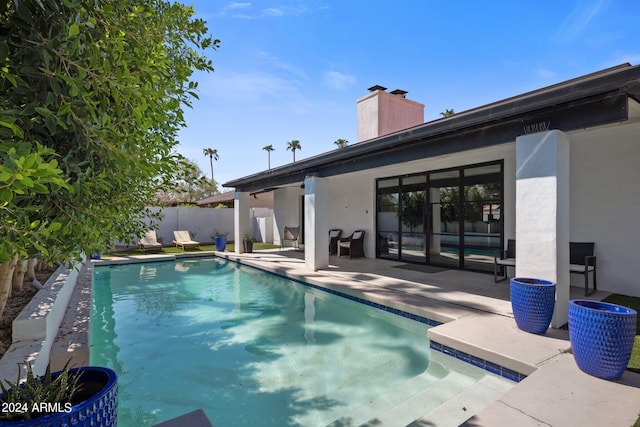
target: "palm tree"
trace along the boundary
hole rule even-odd
[[[274,151],[275,150],[272,145],[268,145],[264,147],[263,146],[263,150],[267,151],[268,155],[268,169],[270,169],[270,152]]]
[[[337,148],[345,148],[349,143],[349,141],[344,139],[338,139],[333,143],[339,147]]]
[[[210,160],[211,170],[211,178],[212,182],[214,182],[213,161],[215,158],[216,162],[219,158],[218,151],[219,150],[210,148],[205,148],[207,149],[203,149],[203,153],[205,156],[209,156]]]
[[[293,162],[295,162],[295,151],[297,150],[301,150],[301,146],[299,141],[297,140],[293,140],[289,142],[288,141],[287,150],[291,150],[293,154]]]
[[[441,116],[444,117],[448,117],[454,115],[455,113],[454,109],[445,109],[445,111],[440,113]]]

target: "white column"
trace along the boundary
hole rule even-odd
[[[304,211],[305,225],[304,230],[305,268],[308,270],[314,271],[329,266],[328,207],[328,186],[326,178],[312,177],[306,177],[305,182]]]
[[[234,235],[235,253],[239,254],[244,252],[242,241],[245,235],[251,232],[250,215],[250,205],[249,201],[250,195],[248,192],[240,192],[236,191],[234,195]]]
[[[569,191],[569,151],[570,139],[568,135],[560,131],[554,130],[518,137],[516,142],[516,276],[549,280],[556,283],[556,305],[551,327],[558,328],[567,322],[570,290],[569,263],[570,220]]]

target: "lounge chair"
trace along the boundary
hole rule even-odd
[[[162,244],[158,242],[155,230],[148,230],[144,236],[140,237],[138,244],[138,247],[144,251],[149,250],[157,250],[162,249]]]
[[[300,227],[286,227],[285,225],[284,229],[283,236],[281,240],[281,250],[284,246],[284,242],[293,242],[296,249],[300,248],[299,247],[299,231]]]
[[[342,230],[340,229],[331,229],[329,232],[329,254],[332,255],[336,255],[338,252],[338,242],[340,238]]]
[[[355,230],[349,237],[340,239],[338,243],[338,255],[340,256],[347,255],[351,258],[361,257],[365,257],[364,250],[364,242],[365,230]]]
[[[192,240],[188,230],[182,231],[174,231],[174,238],[173,242],[176,247],[181,247],[183,251],[186,248],[197,248],[200,246],[200,242]]]

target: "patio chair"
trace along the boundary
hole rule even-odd
[[[378,235],[378,244],[377,249],[379,257],[380,256],[389,255],[389,238],[383,235],[383,234],[379,232]]]
[[[597,289],[596,265],[595,246],[595,242],[570,242],[570,273],[577,274],[583,274],[585,282],[584,284],[585,292],[585,297],[594,293]],[[593,290],[589,291],[589,273],[593,273]]]
[[[173,242],[176,247],[181,247],[183,251],[186,248],[197,248],[200,246],[200,242],[192,240],[188,230],[182,231],[174,231],[174,238]]]
[[[138,244],[138,247],[144,251],[145,253],[147,249],[152,250],[157,250],[162,249],[162,244],[158,242],[155,230],[148,230],[144,236],[140,237]]]
[[[508,239],[507,244],[507,250],[503,252],[500,258],[494,256],[494,280],[496,283],[500,281],[506,280],[508,277],[507,271],[508,267],[515,267],[516,263],[516,243],[515,239]],[[498,273],[499,265],[503,270],[503,277],[500,279],[498,279]]]
[[[338,246],[338,256],[348,255],[350,258],[365,257],[364,250],[364,242],[365,230],[355,230],[349,237],[345,238],[339,239]]]
[[[299,236],[299,231],[300,227],[286,227],[285,225],[284,229],[283,236],[281,240],[281,250],[284,246],[284,242],[293,242],[295,249],[299,249],[299,242],[298,244]]]
[[[336,255],[338,252],[338,242],[340,238],[342,231],[341,229],[333,229],[329,230],[329,254],[332,255]]]

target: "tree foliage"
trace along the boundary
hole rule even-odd
[[[174,173],[183,158],[175,152],[178,130],[185,125],[183,110],[197,95],[197,82],[191,80],[194,70],[213,71],[213,66],[205,54],[220,45],[208,35],[205,22],[194,18],[194,9],[178,3],[158,0],[4,0],[0,4],[0,222],[0,263],[16,255],[25,257],[39,254],[49,261],[68,261],[90,251],[98,252],[118,241],[130,242],[132,237],[143,233],[146,226],[142,220],[149,214],[145,208],[159,190],[171,187]]]
[[[295,153],[297,150],[301,150],[301,146],[300,141],[296,140],[292,140],[292,141],[287,142],[287,150],[288,150],[292,151],[293,157],[293,162],[295,162]]]
[[[268,169],[271,169],[270,162],[270,155],[272,151],[276,151],[275,150],[272,145],[268,145],[262,148],[262,149],[266,151],[267,151],[268,155]]]
[[[218,193],[217,183],[205,177],[202,171],[194,161],[185,158],[180,161],[178,166],[174,173],[174,178],[176,181],[171,187],[163,189],[157,193],[154,206],[176,206],[186,204],[192,204],[202,199]]]
[[[349,145],[349,141],[345,139],[340,138],[333,142],[339,148],[344,148],[348,146]]]
[[[216,160],[216,162],[219,158],[218,150],[216,149],[210,148],[207,148],[203,149],[203,154],[208,157],[210,158],[211,176],[211,182],[216,181],[214,180],[213,161]]]

